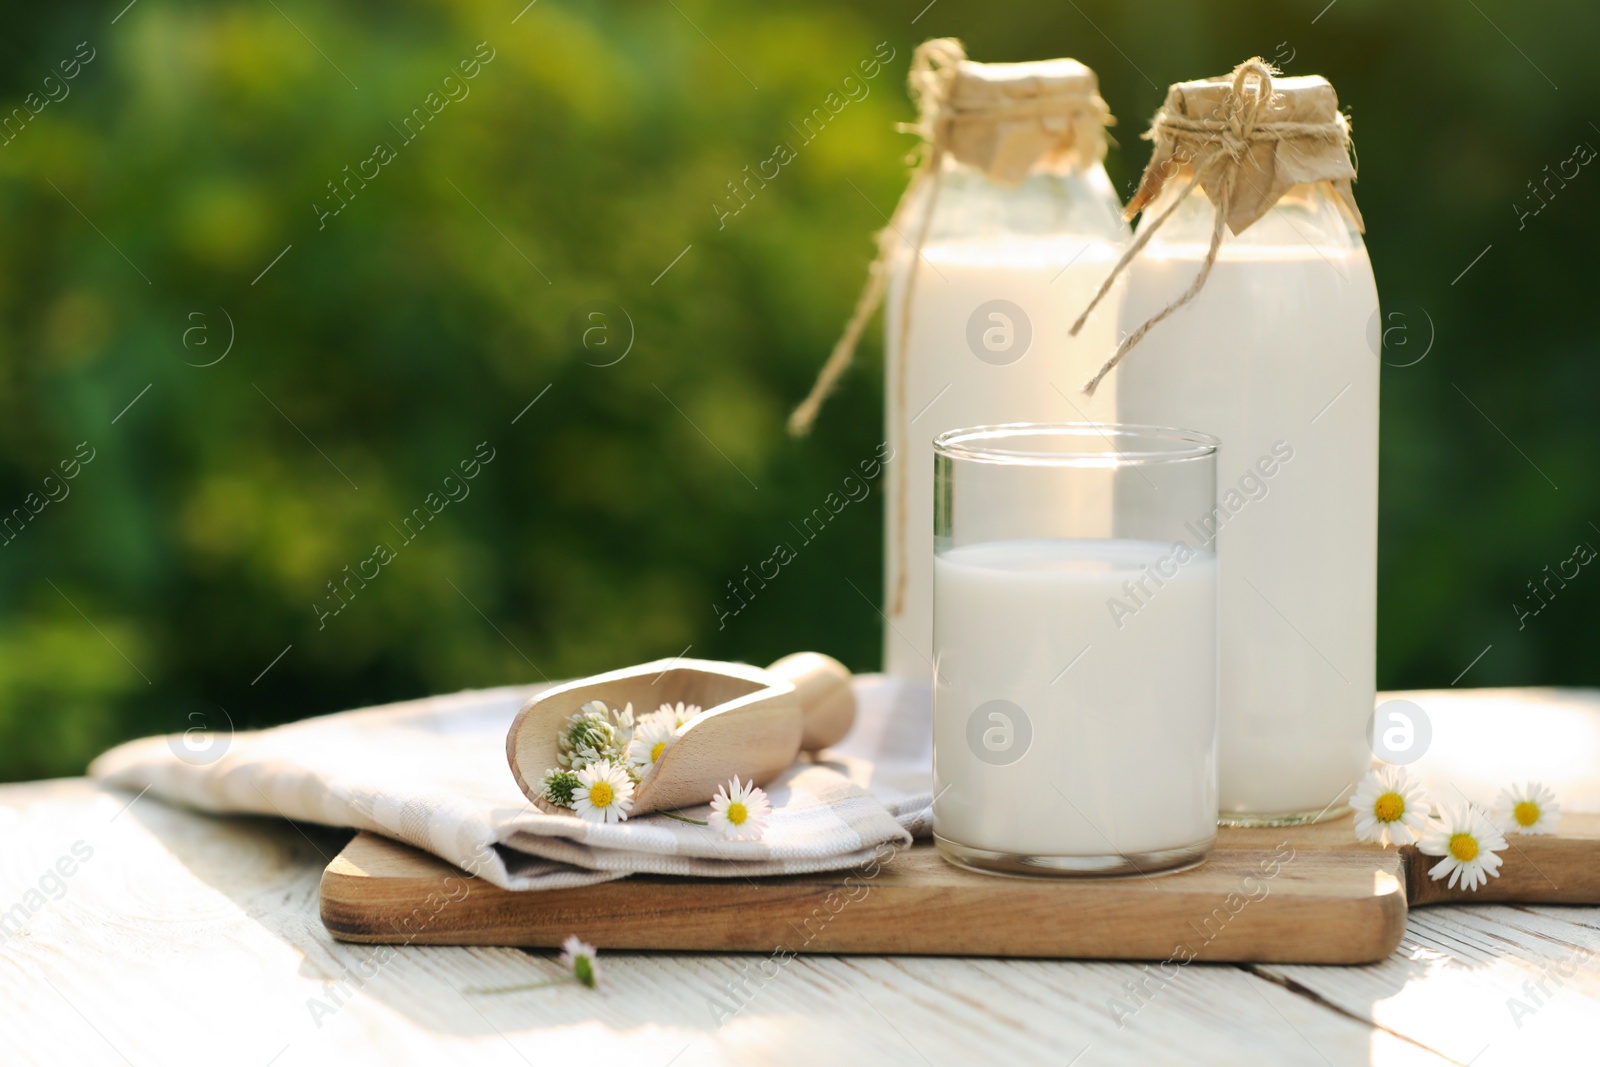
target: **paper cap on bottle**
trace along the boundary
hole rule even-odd
[[[1235,235],[1260,219],[1292,186],[1328,180],[1360,229],[1365,229],[1351,189],[1357,172],[1351,156],[1349,119],[1341,113],[1334,87],[1322,76],[1273,77],[1271,68],[1257,59],[1226,76],[1173,84],[1145,136],[1154,142],[1154,150],[1139,189],[1126,207],[1129,217],[1146,207],[1177,172],[1199,170],[1202,188],[1214,203],[1219,202],[1222,179],[1228,168],[1236,169],[1225,221]]]
[[[931,138],[959,161],[980,169],[997,182],[1015,186],[1039,161],[1078,164],[1100,161],[1106,153],[1105,127],[1114,121],[1098,90],[1098,79],[1090,68],[1071,58],[1012,63],[979,63],[960,57],[954,64],[936,111],[928,116]]]

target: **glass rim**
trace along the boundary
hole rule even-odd
[[[1030,423],[1024,422],[957,428],[938,435],[932,443],[936,455],[967,461],[1048,466],[1124,467],[1183,462],[1215,456],[1221,441],[1213,435],[1180,428],[1126,423],[1067,422],[1061,423]],[[1013,441],[1020,445],[1026,438],[1095,439],[1102,445],[1094,449],[1006,447],[1002,442]]]

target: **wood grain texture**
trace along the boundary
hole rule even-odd
[[[840,742],[849,732],[856,719],[856,702],[851,683],[852,674],[843,664],[829,656],[813,652],[801,652],[788,655],[770,665],[768,671],[795,687],[802,710],[802,734],[800,746],[802,752],[819,752]]]
[[[748,665],[677,657],[613,671],[553,687],[532,697],[516,714],[506,737],[506,752],[512,775],[524,795],[542,810],[556,815],[571,813],[542,799],[540,785],[544,772],[558,765],[559,739],[572,714],[593,700],[618,710],[630,706],[638,717],[669,703],[693,704],[704,710],[687,724],[634,787],[631,811],[637,814],[701,804],[734,775],[763,785],[789,767],[808,742],[821,748],[845,735],[854,719],[855,707],[848,670],[832,658],[816,653],[799,653],[779,661],[770,672]]]
[[[208,817],[74,780],[0,787],[0,916],[26,911],[0,938],[0,1062],[9,1065],[393,1065],[465,1063],[487,1067],[616,1062],[654,1067],[924,1064],[941,1067],[993,1062],[1113,1067],[1140,1065],[1504,1065],[1593,1063],[1600,1013],[1600,907],[1482,904],[1414,909],[1399,947],[1378,965],[1192,964],[1170,975],[1154,964],[966,957],[796,955],[775,969],[760,955],[615,951],[601,943],[608,993],[563,986],[491,996],[474,989],[548,979],[558,972],[548,953],[501,948],[339,943],[318,920],[318,881],[349,834],[268,819]],[[1455,714],[1451,703],[1476,714],[1479,699],[1518,719],[1515,732],[1495,738],[1502,762],[1469,780],[1450,762],[1430,788],[1489,799],[1506,777],[1545,776],[1573,810],[1600,808],[1600,696],[1592,692],[1503,690],[1418,696],[1434,718],[1436,751],[1478,752],[1493,723]],[[1528,701],[1564,716],[1571,730],[1529,726]],[[1331,827],[1313,827],[1299,854],[1333,845]],[[1540,763],[1554,753],[1568,765],[1561,774]],[[93,850],[87,862],[72,857],[79,842]]]
[[[21,931],[0,943],[0,1063],[21,1065],[298,1067],[316,1064],[541,1066],[556,1063],[634,1063],[652,1067],[926,1064],[941,1067],[987,1062],[1068,1064],[1077,1055],[1080,1067],[1262,1063],[1338,1067],[1370,1063],[1438,1067],[1449,1062],[1415,1043],[1336,1010],[1274,978],[1223,965],[1191,964],[1169,979],[1133,964],[916,957],[796,956],[766,968],[758,956],[603,952],[607,993],[562,986],[491,996],[479,988],[543,981],[558,973],[553,959],[510,948],[352,945],[333,940],[316,917],[321,870],[349,835],[270,819],[208,817],[75,780],[0,787],[0,906],[18,901],[80,839],[94,850]]]
[[[1588,907],[1479,905],[1425,909],[1412,913],[1407,935],[1392,957],[1375,967],[1351,968],[1263,965],[1255,971],[1315,997],[1352,1017],[1367,1021],[1473,1067],[1518,1067],[1533,1064],[1591,1064],[1600,1061],[1595,1039],[1600,1033],[1600,909]]]
[[[1385,849],[1356,842],[1350,818],[1304,827],[1221,831],[1217,850],[1201,868],[1171,876],[1077,881],[1004,878],[956,869],[924,843],[863,869],[775,879],[714,881],[643,876],[581,889],[533,893],[505,891],[405,845],[368,833],[356,837],[323,876],[321,914],[330,931],[343,940],[372,943],[491,944],[553,947],[571,932],[607,946],[638,949],[820,953],[978,955],[1012,958],[1184,959],[1349,964],[1383,960],[1397,947],[1411,905],[1495,901],[1600,903],[1600,814],[1566,816],[1560,836],[1514,837],[1499,878],[1477,893],[1448,889],[1427,874],[1436,861],[1413,848]]]
[[[1508,847],[1501,855],[1503,861],[1499,875],[1475,891],[1447,888],[1447,880],[1433,880],[1428,873],[1440,860],[1410,847],[1401,850],[1407,861],[1409,899],[1412,907],[1445,903],[1480,904],[1494,902],[1568,904],[1600,904],[1600,814],[1568,813],[1561,818],[1559,834],[1534,836],[1507,835]]]
[[[1313,825],[1276,830],[1219,828],[1218,849],[1259,847],[1257,835],[1279,835],[1300,852],[1331,851],[1357,858],[1364,856],[1398,855],[1403,861],[1408,904],[1412,907],[1448,903],[1489,903],[1494,902],[1600,904],[1600,813],[1570,812],[1561,817],[1559,834],[1534,836],[1509,835],[1500,875],[1475,891],[1447,887],[1446,881],[1432,879],[1429,872],[1440,860],[1424,854],[1413,845],[1388,850],[1355,841],[1352,816]]]
[[[1257,831],[1252,847],[1223,847],[1202,868],[1164,877],[1069,881],[996,877],[957,869],[923,843],[860,869],[772,879],[723,881],[641,876],[570,891],[517,893],[469,877],[435,857],[373,834],[361,834],[329,867],[322,882],[322,917],[335,936],[349,941],[556,946],[573,931],[599,944],[622,948],[811,953],[980,955],[1010,957],[1359,963],[1383,959],[1397,946],[1404,928],[1403,861],[1394,851],[1370,855],[1295,848],[1280,831]]]

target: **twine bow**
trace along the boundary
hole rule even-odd
[[[1273,75],[1279,73],[1257,56],[1234,69],[1227,94],[1215,118],[1195,119],[1182,115],[1172,99],[1155,117],[1145,138],[1172,149],[1166,158],[1153,162],[1126,214],[1134,214],[1157,193],[1168,177],[1185,166],[1193,171],[1189,181],[1160,214],[1146,221],[1069,332],[1074,337],[1129,264],[1197,186],[1204,185],[1214,202],[1214,217],[1209,246],[1198,273],[1184,293],[1126,337],[1083,389],[1091,396],[1107,374],[1158,324],[1192,301],[1205,285],[1216,259],[1247,157],[1253,146],[1261,142],[1312,141],[1348,146],[1349,124],[1339,113],[1329,122],[1264,121],[1263,113],[1273,98]]]

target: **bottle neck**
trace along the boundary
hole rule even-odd
[[[1238,235],[1224,229],[1223,248],[1293,246],[1309,246],[1323,249],[1348,250],[1362,245],[1361,234],[1329,183],[1321,181],[1291,186],[1266,214]],[[1152,250],[1172,250],[1180,246],[1208,246],[1215,223],[1215,207],[1202,189],[1196,187],[1152,236],[1147,246]],[[1188,186],[1192,175],[1185,173],[1169,179],[1159,196],[1145,208],[1138,225],[1141,230],[1166,211]]]
[[[936,178],[925,183],[921,200],[911,217],[920,220],[929,194],[937,197],[927,239],[931,241],[1036,236],[1071,236],[1120,242],[1129,236],[1116,194],[1103,165],[1058,159],[1038,161],[1016,186],[996,182],[981,170],[946,157]]]

